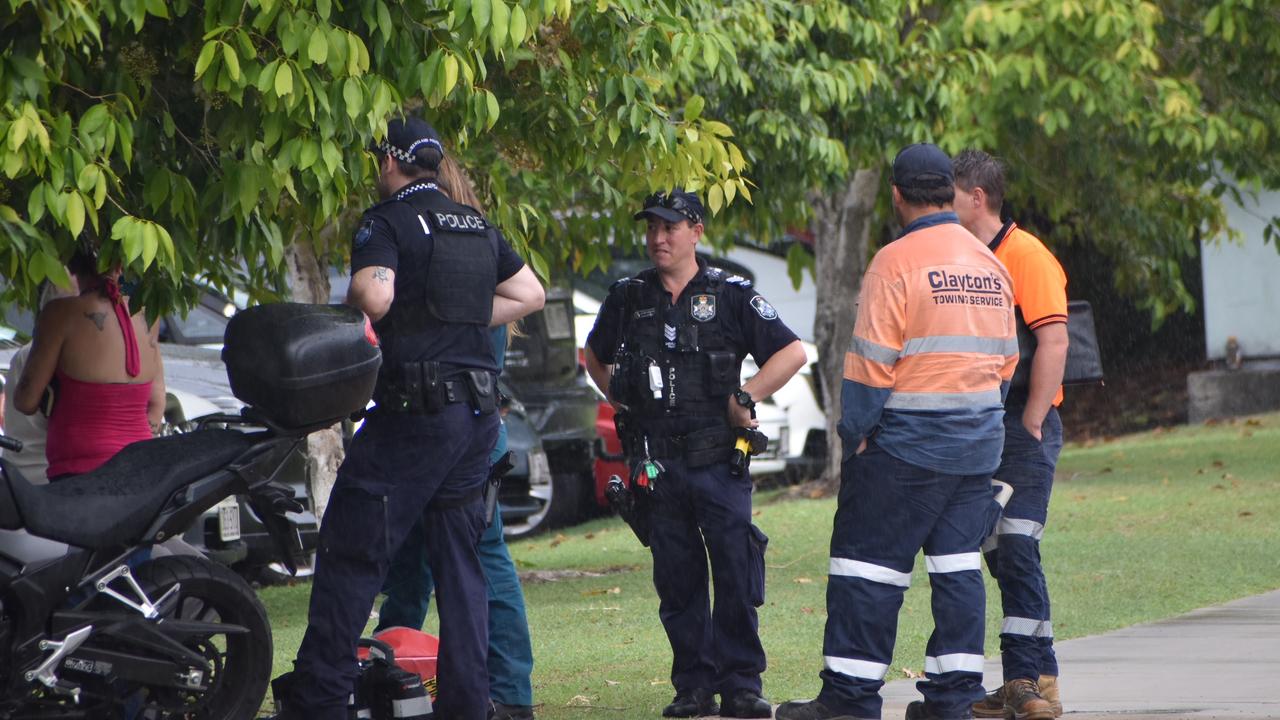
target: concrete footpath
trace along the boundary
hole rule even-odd
[[[1124,720],[1171,720],[1183,718],[1280,718],[1280,590],[1196,611],[1168,620],[1135,626],[1102,635],[1065,641],[1056,645],[1061,671],[1060,683],[1066,718],[1073,720],[1120,718]],[[884,689],[884,720],[903,718],[907,703],[920,698],[913,680],[889,682]],[[1002,678],[999,656],[986,660],[985,681],[993,686]]]

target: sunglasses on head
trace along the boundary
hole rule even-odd
[[[679,212],[695,224],[701,223],[701,213],[698,208],[686,200],[683,196],[661,192],[656,192],[647,197],[644,203],[644,209],[660,207]]]

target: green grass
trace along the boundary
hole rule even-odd
[[[1103,632],[1280,587],[1280,427],[1280,414],[1213,426],[1181,427],[1087,445],[1069,445],[1063,453],[1042,549],[1054,604],[1054,631],[1060,640]],[[658,618],[649,555],[617,519],[601,519],[562,533],[512,545],[520,570],[609,570],[608,575],[525,585],[536,662],[534,681],[540,719],[656,717],[673,693],[668,681],[670,652]],[[814,695],[819,686],[827,559],[834,500],[787,500],[772,492],[756,497],[755,522],[770,536],[767,604],[760,610],[761,635],[771,665],[764,678],[766,694],[775,701]],[[900,617],[897,650],[890,679],[921,671],[925,642],[931,629],[927,575],[919,562]],[[307,585],[263,590],[275,630],[277,671],[287,670],[305,623]],[[993,584],[989,583],[987,653],[997,652],[1000,608]]]

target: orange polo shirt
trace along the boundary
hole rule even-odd
[[[1019,308],[1027,325],[1032,331],[1050,324],[1067,322],[1066,275],[1061,265],[1049,249],[1037,238],[1010,221],[1006,223],[990,246],[996,257],[1006,267],[1012,280],[1015,305]],[[1054,406],[1060,405],[1063,399],[1063,391],[1060,385],[1053,401]]]

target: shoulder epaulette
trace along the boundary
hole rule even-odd
[[[745,288],[750,288],[752,285],[752,281],[742,276],[734,274],[726,279],[726,283],[738,285]]]

